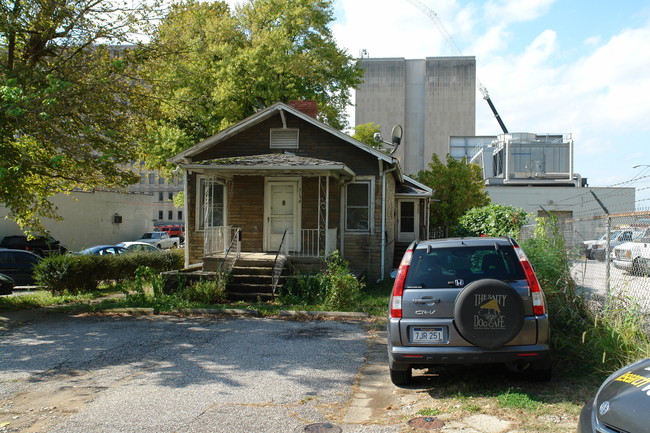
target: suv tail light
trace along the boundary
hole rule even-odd
[[[414,249],[410,248],[405,253],[400,264],[393,288],[390,301],[390,318],[402,318],[402,298],[405,280],[411,261]]]
[[[534,271],[527,257],[521,248],[515,245],[514,249],[524,270],[529,287],[533,304],[533,314],[538,315],[545,315],[545,306],[543,293],[541,287]]]

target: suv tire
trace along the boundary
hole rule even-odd
[[[391,369],[390,370],[390,377],[393,384],[397,386],[404,386],[409,385],[412,379],[412,370],[413,369],[409,368],[403,371]]]
[[[477,346],[489,349],[496,349],[504,345],[514,338],[521,330],[525,316],[523,302],[517,291],[508,284],[499,280],[491,279],[481,279],[468,284],[459,294],[454,307],[454,320],[460,334],[469,342]]]

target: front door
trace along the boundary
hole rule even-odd
[[[418,231],[418,205],[417,200],[400,200],[398,203],[398,242],[410,242],[416,240],[418,236],[417,229]]]
[[[280,246],[286,230],[286,237],[285,242],[288,246],[289,250],[295,251],[297,236],[299,230],[298,207],[299,181],[268,181],[266,185],[266,210],[267,214],[265,230],[265,250],[272,252],[277,251]]]

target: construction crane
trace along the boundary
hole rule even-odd
[[[445,40],[445,41],[454,54],[461,56],[462,53],[436,13],[418,0],[406,0],[432,19]],[[505,134],[509,133],[505,125],[492,102],[488,92],[484,85],[477,79],[477,86],[483,97],[487,102],[502,130]]]

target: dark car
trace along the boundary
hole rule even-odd
[[[13,290],[15,286],[15,281],[10,277],[4,274],[0,273],[0,295],[7,295],[12,294]]]
[[[79,252],[76,254],[87,255],[116,255],[123,254],[127,250],[121,246],[113,245],[98,245],[96,246],[90,247]]]
[[[15,281],[16,285],[34,285],[33,271],[35,266],[41,261],[41,257],[28,251],[16,250],[0,248],[0,273],[4,274],[10,277]]]
[[[18,249],[32,252],[42,257],[45,257],[54,254],[67,254],[68,248],[57,240],[50,236],[37,236],[33,238],[29,238],[23,235],[14,235],[12,236],[5,236],[0,243],[0,248]]]
[[[577,429],[578,433],[593,433],[644,432],[648,431],[650,423],[650,414],[648,410],[648,405],[650,397],[650,359],[644,359],[620,369],[607,378],[603,383],[592,400],[585,405],[581,413]]]
[[[525,372],[534,380],[549,380],[551,376],[551,358],[549,322],[544,295],[531,264],[516,242],[512,238],[481,237],[431,240],[411,243],[400,264],[390,299],[387,330],[390,375],[394,385],[406,385],[411,381],[413,368],[422,369],[444,364],[473,364],[504,363],[513,370]]]

